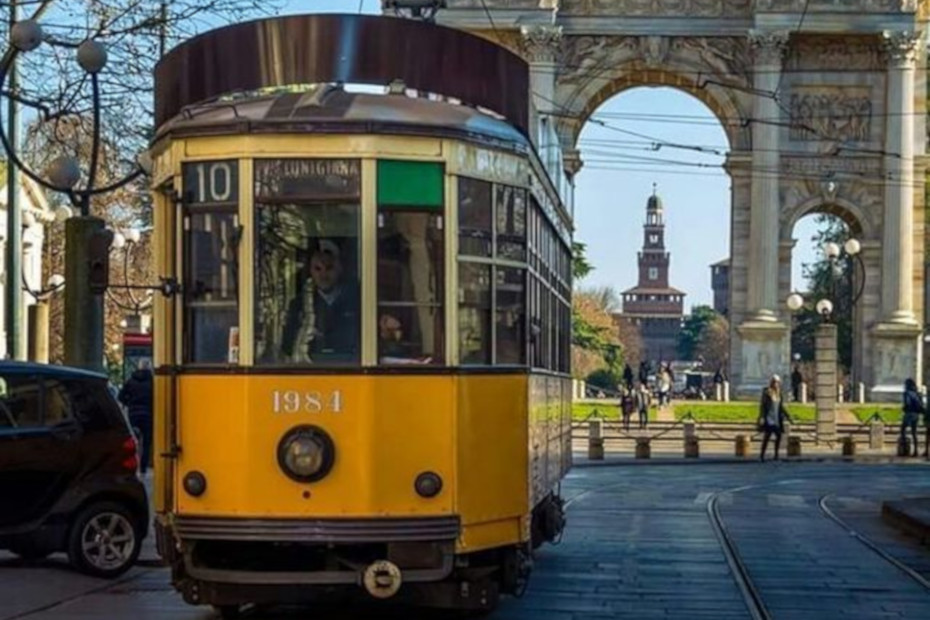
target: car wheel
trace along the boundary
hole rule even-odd
[[[73,521],[68,542],[68,554],[70,562],[79,571],[92,576],[107,578],[114,578],[126,572],[135,562],[141,550],[139,528],[133,515],[126,507],[114,502],[100,502],[91,505],[82,510]]]

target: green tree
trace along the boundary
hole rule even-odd
[[[834,305],[832,319],[837,325],[838,353],[840,364],[847,372],[852,365],[853,323],[853,299],[855,283],[853,279],[854,265],[848,260],[841,259],[835,266],[822,253],[820,259],[810,264],[803,265],[803,273],[808,283],[807,304],[794,318],[791,341],[792,354],[799,354],[802,360],[814,360],[814,339],[816,327],[822,320],[813,307],[817,300],[830,299]],[[845,222],[833,215],[818,215],[816,219],[819,229],[810,239],[815,248],[821,248],[827,241],[841,245],[850,236]]]
[[[695,358],[697,348],[701,341],[703,333],[706,327],[716,320],[719,314],[709,306],[704,305],[693,307],[691,313],[684,321],[678,337],[678,355],[681,360],[691,360]]]
[[[577,281],[583,279],[595,269],[588,261],[586,255],[586,244],[578,241],[572,241],[572,273],[573,279]]]

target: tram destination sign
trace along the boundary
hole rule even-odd
[[[356,198],[360,196],[361,180],[361,164],[359,159],[267,159],[255,161],[255,197],[261,200],[287,198],[321,199],[334,198]]]
[[[220,161],[189,162],[184,164],[183,173],[183,192],[185,203],[189,205],[196,204],[234,204],[238,202],[238,192],[239,180],[237,159]]]

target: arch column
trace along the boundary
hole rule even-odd
[[[910,378],[921,381],[921,328],[914,314],[914,239],[915,179],[914,175],[915,131],[915,78],[917,55],[923,37],[917,32],[905,32],[884,33],[883,42],[887,60],[887,96],[885,176],[882,252],[881,322],[873,328],[874,341],[872,398],[876,400],[899,400],[904,380]]]
[[[556,80],[559,55],[562,39],[562,27],[551,25],[532,25],[521,27],[521,41],[524,55],[529,65],[530,98],[531,104],[530,114],[531,140],[540,148],[540,123],[544,119],[551,124],[553,112],[557,112],[556,95]]]
[[[754,64],[753,82],[756,93],[753,97],[751,187],[746,308],[747,314],[737,329],[740,337],[740,368],[742,375],[737,389],[741,394],[756,396],[774,373],[785,374],[789,366],[789,330],[787,325],[779,320],[779,172],[780,162],[779,143],[781,111],[775,98],[779,86],[783,60],[788,41],[788,32],[750,32]]]

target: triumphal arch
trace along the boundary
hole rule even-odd
[[[792,227],[799,218],[811,212],[831,212],[843,217],[862,246],[864,289],[855,311],[855,379],[864,383],[873,399],[898,399],[906,377],[921,378],[924,311],[926,120],[927,2],[923,0],[447,0],[436,21],[495,39],[530,62],[535,128],[555,127],[567,175],[574,176],[583,165],[577,142],[584,123],[602,102],[627,88],[642,85],[671,85],[698,97],[718,116],[731,144],[725,167],[731,178],[731,378],[740,392],[756,394],[771,374],[788,372],[791,316],[784,303],[789,294]]]

